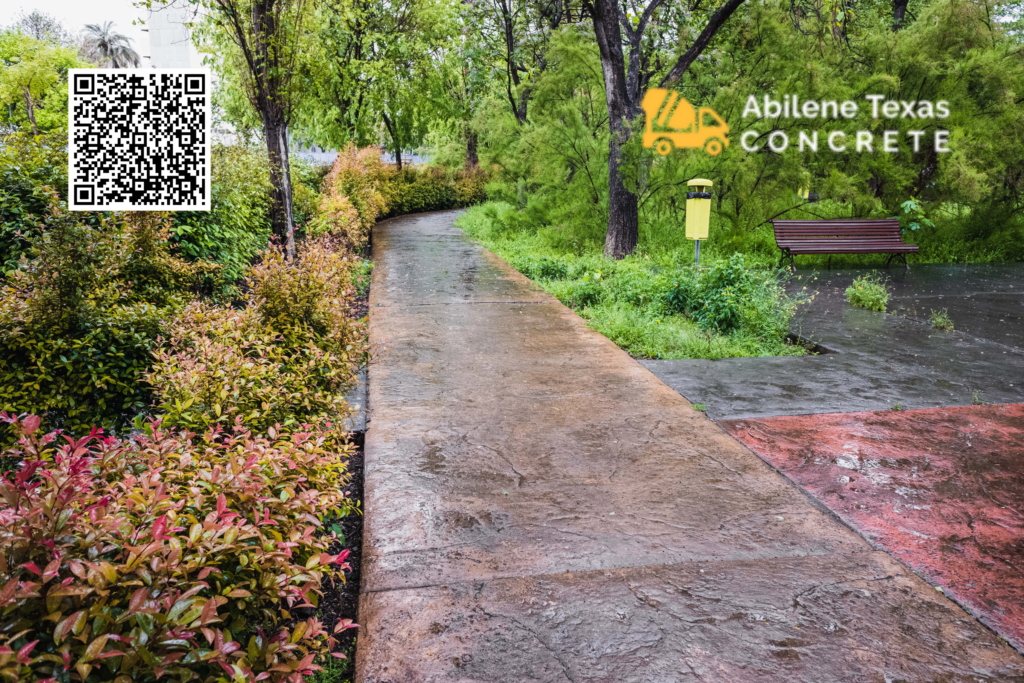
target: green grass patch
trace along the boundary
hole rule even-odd
[[[806,348],[788,343],[789,323],[799,304],[810,299],[808,295],[792,296],[786,293],[788,273],[770,266],[764,259],[712,254],[703,258],[701,268],[693,267],[691,254],[683,251],[638,252],[620,261],[605,258],[595,247],[577,250],[551,240],[547,232],[531,228],[527,213],[508,203],[492,202],[470,208],[455,224],[583,317],[591,328],[601,333],[635,357],[670,359],[797,355],[807,354]]]

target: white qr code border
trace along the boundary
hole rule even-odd
[[[212,173],[211,164],[212,138],[212,88],[211,71],[207,68],[171,68],[167,69],[68,69],[68,209],[74,211],[209,211],[211,207]],[[74,112],[76,102],[81,102],[88,95],[76,95],[76,75],[92,75],[143,76],[151,80],[165,74],[170,75],[203,75],[205,126],[202,154],[204,159],[205,189],[201,202],[193,204],[133,204],[129,202],[117,202],[101,203],[94,189],[92,203],[85,202],[86,196],[80,196],[75,187],[87,188],[90,184],[87,180],[78,180],[79,151],[75,141],[76,127]]]

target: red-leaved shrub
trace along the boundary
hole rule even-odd
[[[37,415],[15,417],[2,413],[0,417],[22,435],[17,447],[3,454],[21,460],[19,469],[0,480],[0,674],[7,680],[91,681],[222,680],[300,681],[315,669],[314,657],[334,649],[334,633],[356,626],[343,619],[329,635],[317,619],[296,620],[289,610],[317,604],[324,578],[344,579],[348,550],[334,556],[328,550],[334,535],[323,532],[323,521],[352,511],[353,503],[340,491],[346,480],[347,448],[327,450],[324,433],[315,428],[259,437],[238,426],[229,434],[214,428],[201,437],[186,431],[166,431],[156,421],[131,442],[104,437],[97,431],[79,440],[53,433],[41,435]]]

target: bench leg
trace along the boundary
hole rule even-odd
[[[788,259],[790,263],[790,269],[794,272],[796,271],[795,264],[795,260],[793,255],[787,251],[783,251],[781,257],[780,256],[779,268],[782,268],[786,260]]]

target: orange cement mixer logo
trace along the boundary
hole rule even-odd
[[[695,110],[691,103],[676,92],[660,88],[653,88],[646,91],[642,104],[646,117],[643,147],[653,147],[659,155],[667,155],[675,148],[704,148],[709,155],[716,156],[730,143],[728,139],[729,125],[712,109],[706,106]]]

